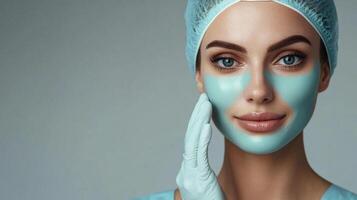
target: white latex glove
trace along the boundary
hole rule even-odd
[[[212,134],[210,122],[212,111],[212,106],[206,94],[202,93],[192,113],[185,136],[185,144],[182,164],[179,172],[176,178],[176,182],[180,191],[183,200],[225,200],[224,194],[221,189],[214,172],[209,165],[208,160],[208,147]]]

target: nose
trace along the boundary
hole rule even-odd
[[[273,101],[274,95],[273,89],[266,78],[264,74],[264,69],[261,68],[256,70],[252,70],[252,77],[251,82],[246,91],[246,100],[248,103],[261,104],[266,104],[272,101]]]

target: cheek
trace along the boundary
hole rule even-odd
[[[304,110],[309,109],[313,109],[316,98],[318,91],[320,67],[316,64],[310,71],[302,75],[296,75],[298,76],[293,75],[289,76],[278,75],[274,75],[269,72],[266,72],[266,76],[275,89],[275,90],[290,107],[296,111],[303,109]]]
[[[231,105],[232,105],[234,101],[238,98],[244,89],[246,88],[250,81],[250,75],[248,71],[244,73],[239,75],[221,76],[216,76],[208,74],[204,75],[204,79],[205,91],[207,93],[208,97],[215,108],[223,111]]]

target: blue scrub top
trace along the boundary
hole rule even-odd
[[[357,194],[354,193],[334,184],[332,184],[325,192],[322,197],[321,200],[357,200]],[[154,193],[150,195],[133,199],[134,200],[174,200],[174,190],[168,190],[162,192]]]

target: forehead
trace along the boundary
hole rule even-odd
[[[247,46],[257,45],[262,46],[271,44],[292,35],[302,35],[308,38],[313,44],[313,46],[319,46],[319,36],[318,34],[305,18],[295,11],[283,5],[270,1],[242,1],[236,3],[229,7],[217,16],[208,28],[202,40],[202,44],[205,44],[210,41],[218,39],[237,43],[250,48]]]

